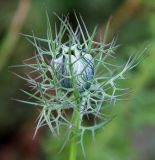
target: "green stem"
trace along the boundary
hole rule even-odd
[[[79,128],[80,119],[79,114],[80,113],[76,110],[74,110],[73,121],[74,127],[73,131],[74,130],[71,135],[71,139],[73,137],[73,139],[71,143],[70,150],[69,160],[76,160],[77,154],[77,144],[78,140],[79,139],[75,138],[74,137]]]
[[[71,141],[70,152],[69,160],[76,160],[77,156],[77,144],[78,140],[76,136],[75,138],[77,132],[78,132],[81,121],[80,120],[80,114],[79,110],[80,104],[80,100],[81,99],[77,98],[77,109],[74,109],[73,114],[73,128],[71,134],[71,136],[69,137],[73,138],[72,143]],[[79,93],[77,89],[74,91],[74,96],[77,97],[79,97]]]
[[[76,160],[77,154],[77,145],[75,140],[74,139],[71,143],[70,151],[70,155],[69,160]]]

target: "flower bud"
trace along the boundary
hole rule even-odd
[[[58,74],[57,73],[57,77],[61,84],[64,88],[73,88],[72,80],[71,79],[73,75],[75,79],[76,80],[76,84],[81,92],[82,92],[87,89],[89,89],[91,84],[91,80],[93,79],[94,71],[94,61],[91,55],[82,49],[83,48],[77,45],[73,45],[70,47],[63,45],[60,49],[59,53],[53,61],[54,64]],[[72,65],[73,74],[72,76],[71,74],[71,70],[70,65]]]

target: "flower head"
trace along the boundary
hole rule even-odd
[[[36,131],[41,127],[47,124],[54,135],[60,134],[60,126],[67,126],[68,130],[69,137],[73,131],[77,137],[80,137],[79,141],[82,144],[85,131],[91,131],[93,136],[96,129],[103,127],[114,116],[108,115],[104,112],[107,103],[111,104],[123,99],[124,94],[126,94],[126,90],[122,86],[118,85],[118,81],[125,80],[125,73],[138,65],[143,58],[144,49],[142,52],[130,57],[126,64],[122,65],[122,67],[109,62],[110,58],[115,58],[115,50],[117,47],[115,44],[115,39],[113,39],[111,43],[107,44],[103,41],[97,42],[94,40],[96,32],[96,27],[91,35],[90,35],[82,18],[78,19],[75,13],[75,17],[77,21],[77,28],[74,30],[68,21],[68,16],[63,19],[57,16],[61,23],[60,28],[55,27],[55,36],[53,36],[48,16],[47,17],[47,38],[39,38],[33,35],[33,36],[26,35],[26,36],[36,49],[36,55],[30,59],[24,62],[24,67],[29,67],[31,70],[29,74],[25,77],[22,78],[27,81],[34,92],[33,93],[22,90],[25,93],[35,100],[35,102],[27,101],[19,101],[26,103],[42,107],[37,126]],[[66,114],[66,109],[70,109],[74,112],[69,120]],[[85,121],[86,117],[90,116],[94,118],[89,126]],[[45,43],[49,47],[43,48],[41,44]],[[68,36],[68,40],[63,40],[66,35]],[[31,77],[34,72],[36,77]],[[90,121],[88,117],[86,121]],[[74,122],[78,119],[78,123]],[[74,118],[75,115],[79,117]],[[33,63],[30,61],[33,60]]]

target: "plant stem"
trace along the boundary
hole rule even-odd
[[[74,131],[72,131],[71,138],[73,137],[74,139],[73,139],[71,143],[70,150],[69,160],[76,160],[77,154],[77,138],[75,138],[74,137],[77,131],[78,131],[80,120],[79,114],[77,110],[74,110],[73,117]]]
[[[76,160],[77,150],[76,142],[74,141],[72,141],[70,151],[70,155],[69,160]]]

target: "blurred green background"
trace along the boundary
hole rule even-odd
[[[45,11],[48,11],[51,20],[51,24],[56,21],[56,17],[52,13],[55,12],[59,15],[70,13],[70,20],[74,26],[74,22],[73,9],[81,13],[86,24],[90,32],[97,23],[99,32],[104,33],[106,25],[110,17],[112,17],[109,29],[108,40],[110,41],[112,37],[117,36],[117,42],[122,45],[117,51],[119,61],[125,62],[128,56],[144,47],[146,43],[150,44],[148,52],[149,56],[133,71],[129,75],[130,78],[126,81],[126,86],[133,88],[134,91],[129,98],[129,101],[117,103],[113,108],[114,111],[118,116],[103,129],[96,133],[96,142],[91,142],[91,135],[88,134],[85,140],[85,147],[88,160],[155,160],[155,70],[155,0],[73,0],[12,0],[1,0],[0,3],[0,160],[68,160],[68,145],[60,154],[58,152],[63,142],[60,138],[53,138],[47,128],[40,129],[35,139],[32,139],[36,124],[36,120],[39,112],[34,106],[27,105],[11,100],[12,98],[23,99],[27,98],[20,91],[21,88],[28,89],[23,80],[11,74],[9,66],[17,64],[21,64],[23,60],[34,55],[34,48],[19,33],[31,34],[33,30],[37,36],[45,37],[46,31],[46,20]],[[78,159],[84,159],[79,146]],[[13,70],[23,75],[26,70],[18,70]],[[96,39],[100,38],[97,35]]]

